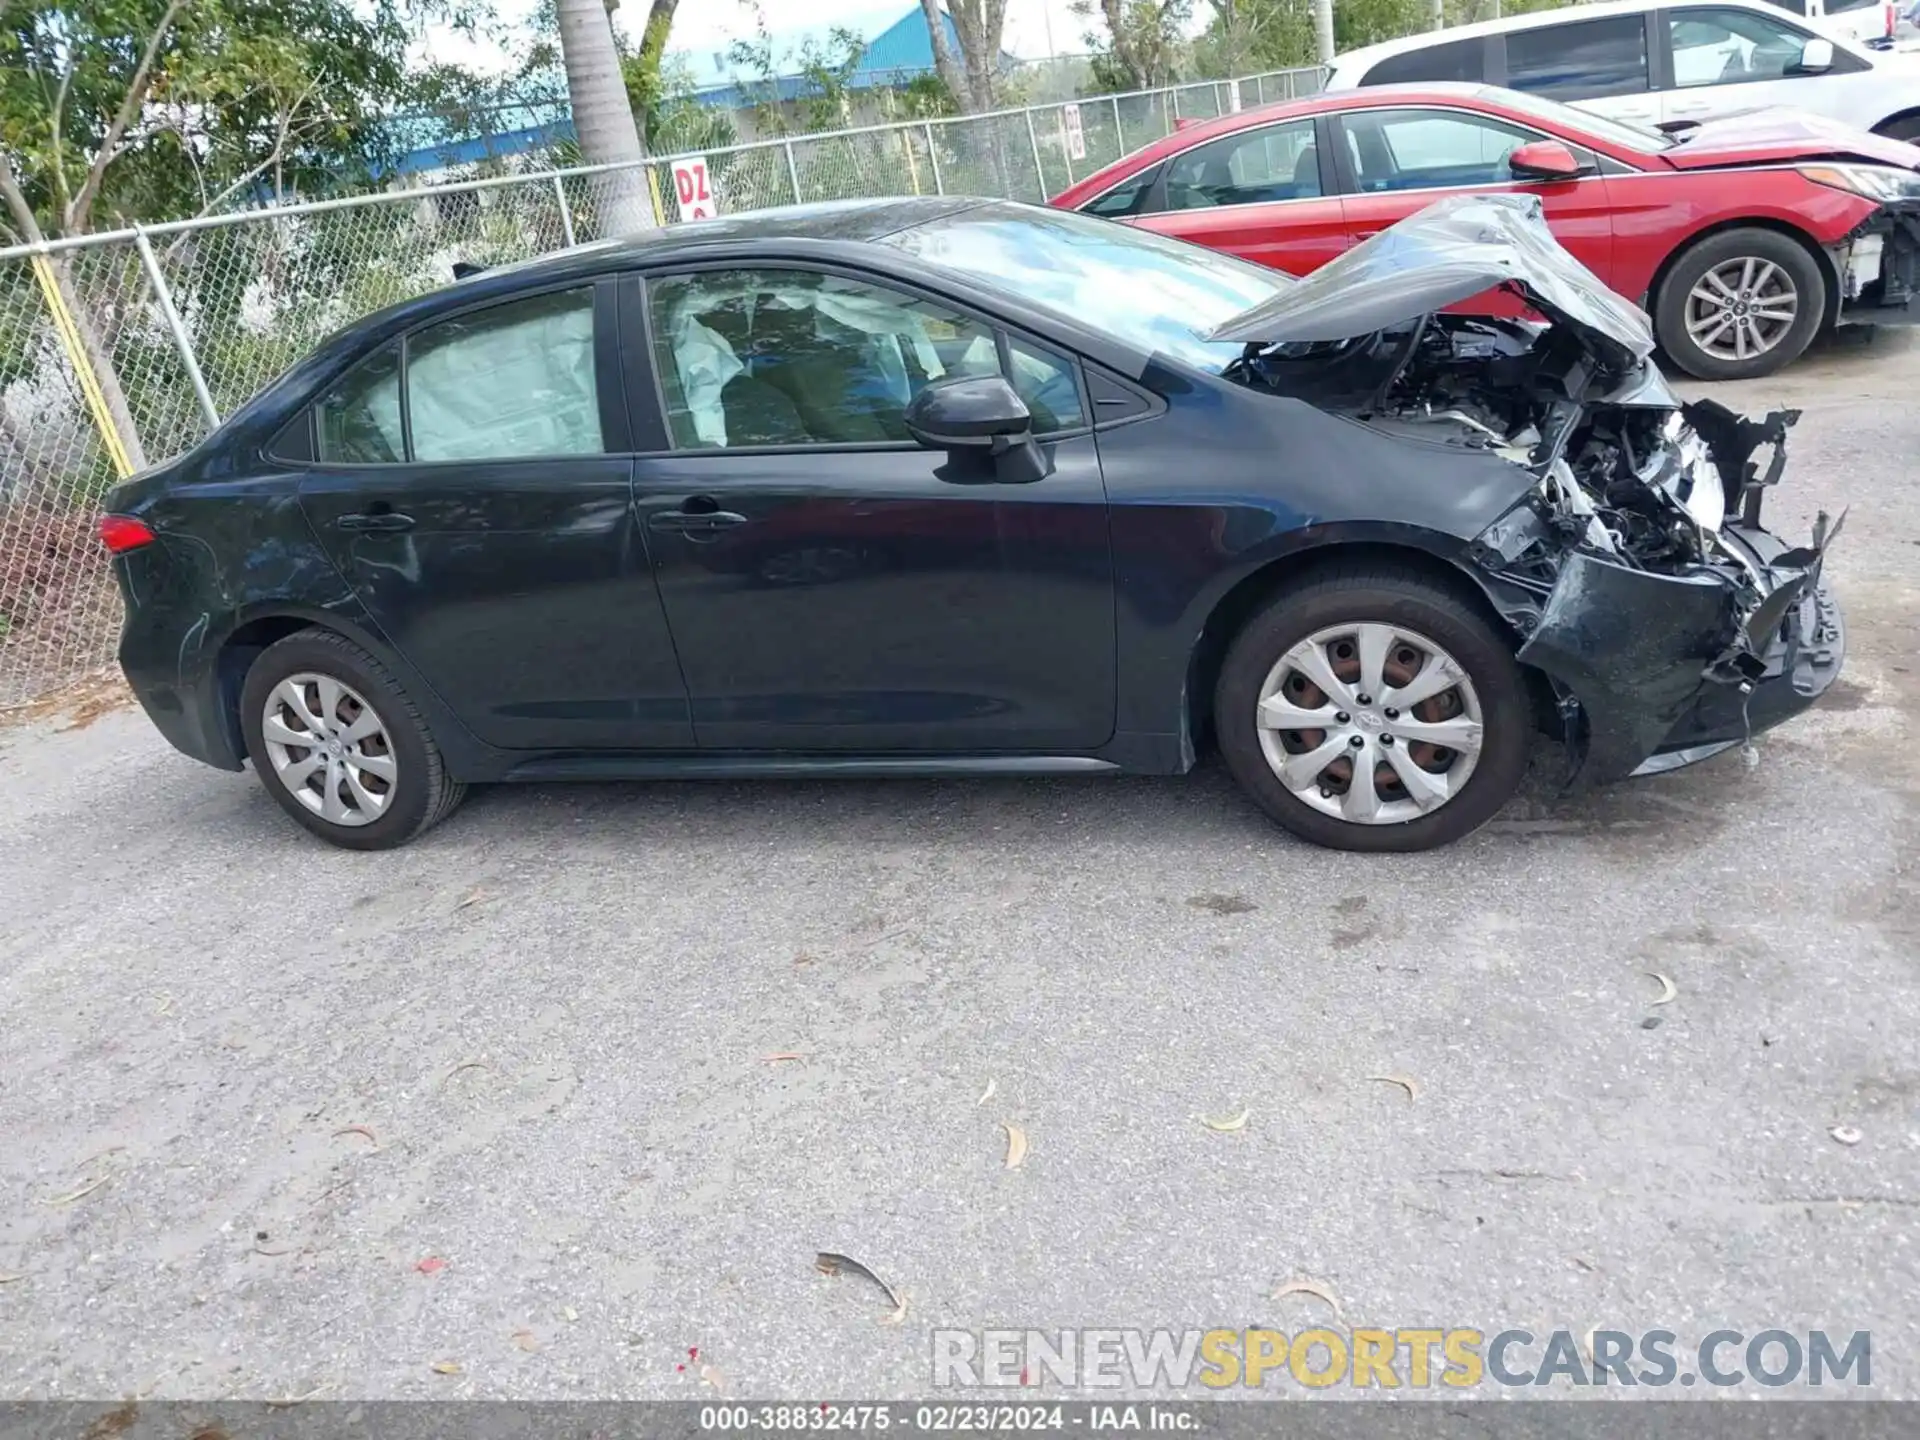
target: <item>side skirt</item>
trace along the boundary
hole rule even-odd
[[[1018,756],[809,754],[774,753],[692,754],[607,754],[555,755],[521,761],[501,778],[510,782],[581,780],[793,778],[913,778],[1120,774],[1123,767],[1110,761],[1084,756]]]

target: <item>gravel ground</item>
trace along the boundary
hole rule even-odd
[[[256,787],[174,755],[135,711],[0,732],[0,1017],[0,1397],[732,1397],[927,1395],[934,1327],[1305,1327],[1331,1318],[1318,1298],[1271,1293],[1292,1277],[1322,1281],[1353,1325],[1672,1329],[1686,1346],[1714,1329],[1872,1331],[1874,1395],[1920,1398],[1920,973],[1916,969],[1920,550],[1914,341],[1846,336],[1779,378],[1715,392],[1749,407],[1806,406],[1770,524],[1800,534],[1819,505],[1853,512],[1830,566],[1851,621],[1849,670],[1826,704],[1763,741],[1757,771],[1733,757],[1567,802],[1542,777],[1486,832],[1439,854],[1372,860],[1311,850],[1266,826],[1214,764],[1180,781],[601,785],[493,790],[410,850],[364,857],[312,843]],[[816,1250],[851,1253],[906,1292],[904,1324],[864,1280],[816,1273]],[[1031,1153],[1008,1171],[1003,1122],[1023,1128]],[[1246,1110],[1244,1130],[1214,1134],[1195,1119]],[[1419,1097],[1369,1076],[1413,1076]]]

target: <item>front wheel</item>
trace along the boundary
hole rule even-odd
[[[403,844],[448,815],[464,795],[464,786],[450,779],[423,717],[395,678],[371,654],[331,631],[307,630],[290,635],[266,649],[250,667],[242,690],[242,728],[255,770],[276,802],[306,829],[337,846],[363,850],[387,849]]]
[[[1246,624],[1228,651],[1217,686],[1215,722],[1225,760],[1240,785],[1277,823],[1306,839],[1337,849],[1382,852],[1426,850],[1463,837],[1490,820],[1516,789],[1526,767],[1531,735],[1528,700],[1510,644],[1470,606],[1417,571],[1373,566],[1328,575],[1285,589]]]
[[[1823,320],[1826,300],[1825,280],[1818,262],[1802,245],[1778,231],[1749,227],[1714,234],[1688,248],[1674,263],[1662,283],[1654,305],[1655,330],[1660,343],[1678,367],[1699,378],[1713,380],[1752,378],[1772,373],[1800,356],[1812,341]]]

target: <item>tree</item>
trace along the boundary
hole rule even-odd
[[[621,167],[596,176],[593,185],[599,209],[599,231],[608,237],[636,233],[656,226],[644,166],[646,150],[636,125],[606,0],[556,0],[556,16],[575,132],[585,163]],[[668,2],[665,13],[670,24],[673,5]],[[665,25],[659,40],[664,48]]]
[[[444,0],[8,0],[0,15],[0,234],[30,243],[85,234],[99,227],[209,213],[300,187],[365,178],[377,149],[380,116],[403,87],[410,20],[452,16]],[[115,271],[104,253],[89,256],[92,285],[81,286],[72,254],[57,254],[52,264],[54,281],[101,388],[114,427],[135,466],[146,458],[114,353],[145,301],[144,280]]]
[[[1006,0],[946,0],[959,50],[956,56],[941,14],[940,0],[920,0],[935,60],[936,72],[964,113],[980,113],[994,109],[1005,16]]]
[[[1104,89],[1125,91],[1157,88],[1174,82],[1184,45],[1184,28],[1191,14],[1192,0],[1075,0],[1073,11],[1084,20],[1093,21],[1096,3],[1105,34],[1091,28],[1084,37],[1091,50],[1095,83]]]

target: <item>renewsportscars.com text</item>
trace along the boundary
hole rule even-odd
[[[1363,1389],[1588,1386],[1650,1387],[1871,1386],[1871,1335],[1865,1331],[1716,1330],[1690,1344],[1668,1329],[1634,1333],[1596,1328],[1582,1336],[1565,1329],[1543,1332],[1438,1327],[1387,1329],[1228,1330],[937,1330],[932,1333],[933,1384],[942,1387],[1104,1389],[1257,1388],[1291,1382],[1314,1390],[1344,1385]]]

